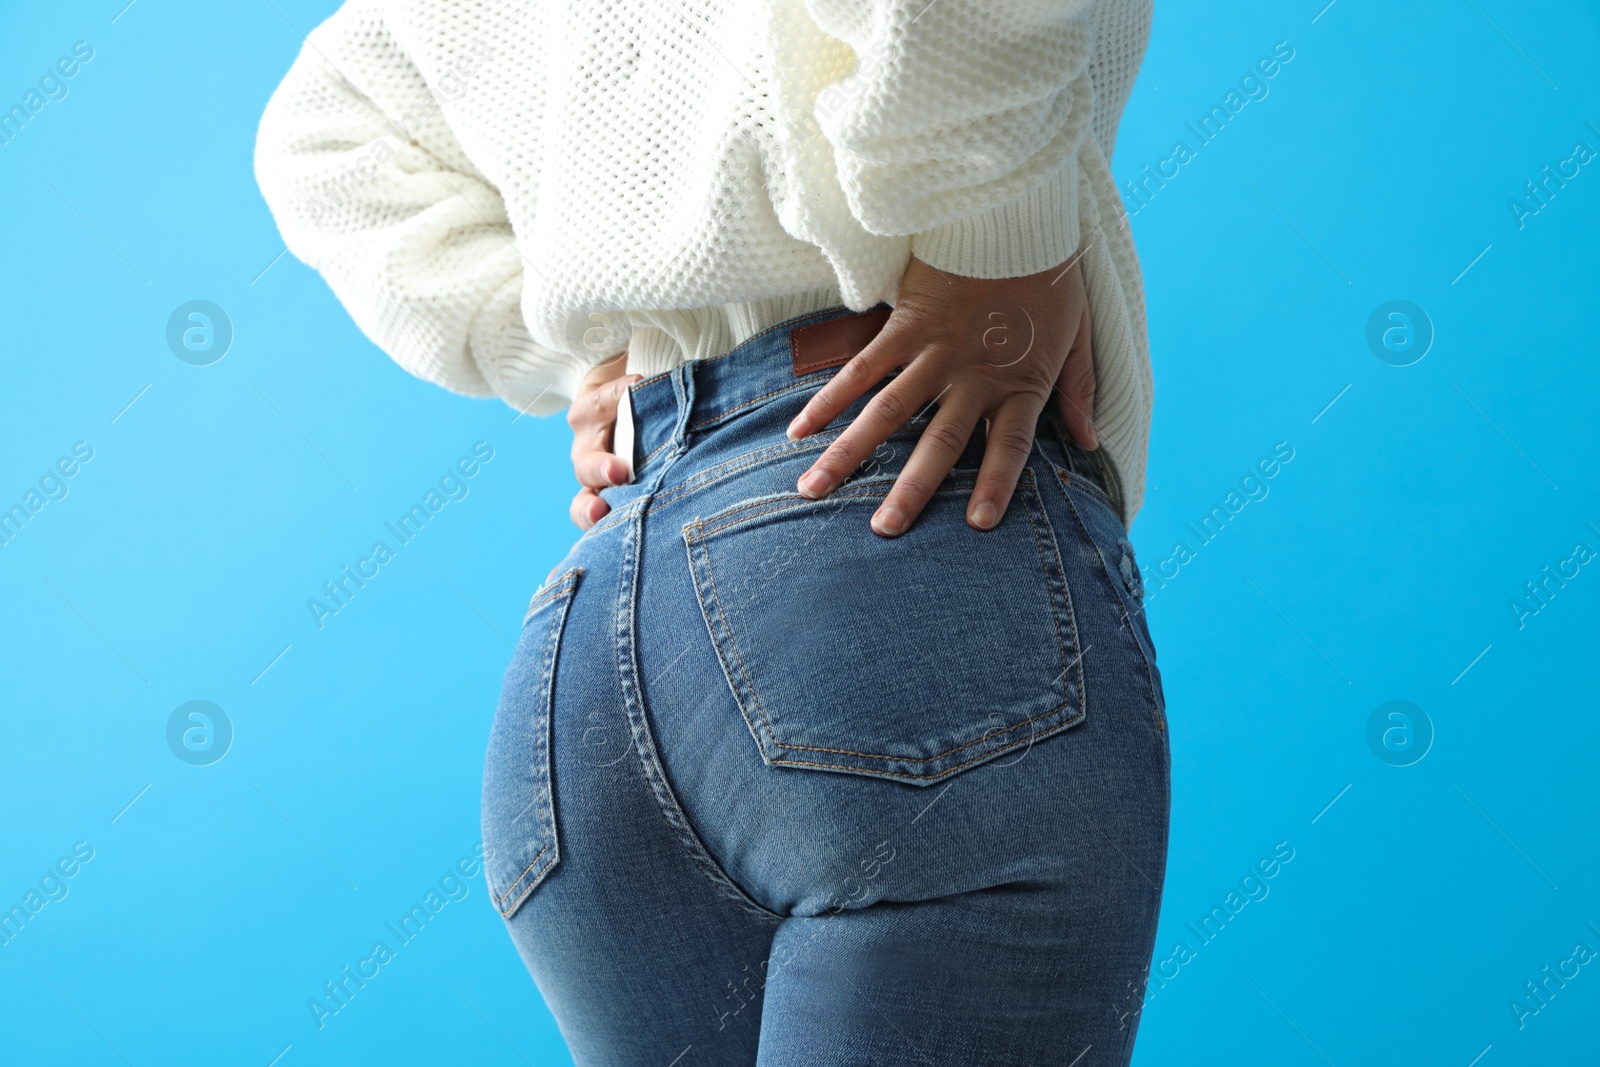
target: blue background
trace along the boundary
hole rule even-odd
[[[1508,202],[1581,141],[1600,152],[1600,18],[1594,3],[1248,1],[1219,18],[1213,5],[1165,4],[1117,146],[1119,180],[1157,166],[1182,139],[1195,154],[1134,216],[1147,282],[1157,395],[1147,503],[1135,527],[1173,727],[1174,807],[1169,879],[1137,1063],[1456,1064],[1594,1062],[1600,965],[1589,963],[1522,1023],[1509,1004],[1582,943],[1600,951],[1600,856],[1595,847],[1597,564],[1591,562],[1521,620],[1510,605],[1583,544],[1600,551],[1596,424],[1600,163],[1587,164],[1520,226]],[[320,279],[284,249],[251,177],[251,150],[262,105],[332,0],[109,2],[0,7],[0,105],[15,102],[80,39],[95,55],[0,154],[4,388],[0,392],[0,506],[10,507],[80,440],[93,457],[0,553],[0,906],[18,902],[80,840],[94,855],[0,952],[0,1061],[26,1063],[567,1063],[565,1052],[478,879],[319,1031],[306,1003],[477,844],[481,761],[501,677],[527,597],[571,542],[566,427],[411,380],[359,334]],[[469,487],[319,631],[305,604],[480,440],[495,450]],[[222,706],[236,733],[224,759],[200,768],[177,760],[165,738],[172,710],[195,698]],[[225,308],[235,339],[220,363],[190,366],[166,346],[168,316],[193,298]],[[1368,347],[1368,317],[1394,298],[1421,306],[1435,338],[1419,363],[1394,367]],[[1419,705],[1435,736],[1419,763],[1392,767],[1368,742],[1368,719],[1391,699]],[[1188,129],[1281,41],[1295,54],[1208,145]],[[1295,856],[1210,942],[1193,928],[1281,841]],[[1282,441],[1295,457],[1207,542],[1192,528]]]

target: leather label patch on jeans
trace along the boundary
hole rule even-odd
[[[874,308],[869,310],[793,329],[790,335],[794,374],[800,376],[847,363],[875,338],[888,320],[890,308]]]

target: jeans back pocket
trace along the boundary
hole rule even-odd
[[[729,685],[767,764],[875,776],[925,786],[1078,723],[1084,716],[1083,671],[1061,557],[1032,470],[1025,470],[1005,519],[993,531],[974,531],[964,520],[974,476],[958,473],[947,479],[911,530],[892,541],[872,533],[868,520],[894,482],[890,477],[847,484],[820,502],[786,494],[751,499],[683,527],[697,596]]]
[[[559,861],[559,847],[552,792],[551,732],[555,674],[563,626],[582,570],[574,567],[534,596],[526,616],[519,644],[505,679],[486,757],[482,812],[486,878],[493,902],[503,917],[509,918]]]

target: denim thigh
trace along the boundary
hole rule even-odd
[[[766,913],[719,876],[666,787],[655,752],[619,670],[618,607],[627,558],[628,530],[580,540],[554,578],[534,596],[502,693],[486,760],[483,805],[486,877],[493,900],[579,1067],[662,1067],[693,1048],[686,1064],[745,1067],[755,1062],[760,1022],[748,979],[768,956],[779,917]]]

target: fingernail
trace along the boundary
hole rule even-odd
[[[608,487],[615,487],[623,483],[618,481],[617,466],[611,463],[605,463],[603,467],[602,473]]]
[[[809,433],[809,423],[802,417],[796,417],[789,425],[786,432],[788,437],[792,440],[797,440],[805,436]]]
[[[798,483],[798,489],[802,496],[812,499],[819,499],[826,495],[831,487],[831,481],[822,471],[813,469],[802,476]]]
[[[995,507],[987,501],[983,501],[975,506],[970,516],[970,520],[973,525],[983,530],[988,530],[993,528],[997,520],[997,513]]]
[[[893,505],[885,505],[874,516],[872,522],[874,529],[881,534],[889,536],[896,536],[903,532],[906,524],[903,512]]]

